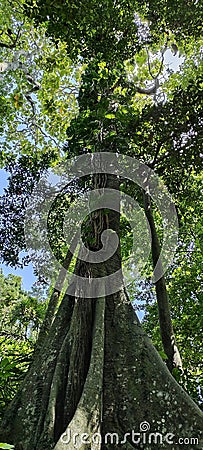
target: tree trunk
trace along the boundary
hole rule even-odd
[[[166,285],[164,274],[155,284],[157,301],[159,315],[159,319],[160,329],[163,347],[167,358],[166,362],[169,369],[171,373],[175,367],[182,370],[182,363],[180,355],[176,341],[172,323],[171,314],[168,295]],[[143,191],[144,205],[146,216],[148,220],[151,232],[152,240],[152,253],[153,267],[155,268],[161,252],[159,240],[154,220],[151,204],[151,200],[149,195]]]
[[[64,297],[43,347],[37,355],[17,395],[11,404],[5,416],[0,433],[0,440],[16,444],[16,450],[59,450],[79,448],[84,449],[114,449],[116,444],[118,448],[155,449],[163,441],[163,448],[191,448],[187,445],[178,444],[178,438],[197,438],[200,442],[194,447],[202,449],[201,432],[203,425],[203,414],[173,378],[157,352],[142,329],[127,296],[125,289],[115,294],[94,299],[75,299],[71,297]],[[169,444],[173,436],[167,433],[174,434],[173,444]],[[87,440],[92,443],[85,444]],[[125,438],[125,433],[130,433]],[[153,435],[149,433],[161,433]],[[101,437],[102,443],[98,443]]]

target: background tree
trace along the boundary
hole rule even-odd
[[[2,419],[2,414],[16,392],[20,382],[24,377],[30,363],[33,351],[40,325],[43,320],[45,307],[45,303],[36,296],[32,296],[23,290],[21,286],[22,281],[20,277],[12,275],[5,276],[0,271],[0,292],[1,300],[0,309],[1,313],[0,330],[0,346],[1,350],[0,373],[0,414]]]
[[[202,232],[202,226],[199,213],[201,208],[202,174],[196,175],[193,172],[184,183],[181,194],[179,198],[181,214],[180,219],[180,237],[179,250],[174,261],[174,265],[171,269],[171,273],[167,277],[168,291],[169,295],[174,326],[183,362],[183,373],[176,373],[178,381],[185,387],[195,401],[202,407],[202,373],[203,369],[202,364],[202,348],[200,335],[202,327],[201,311],[202,307],[202,272],[201,268],[202,252],[201,238]],[[149,303],[146,308],[146,315],[144,321],[144,327],[149,335],[152,339],[159,351],[164,351],[160,342],[159,331],[157,325],[157,310],[156,305]]]

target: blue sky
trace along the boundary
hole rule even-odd
[[[27,291],[28,291],[32,288],[31,287],[36,280],[36,278],[33,273],[33,268],[31,264],[30,265],[25,267],[22,269],[14,269],[9,266],[4,265],[6,264],[1,264],[0,266],[3,270],[4,275],[10,274],[11,273],[22,277],[22,282],[23,288]]]
[[[0,169],[0,195],[2,195],[4,190],[3,188],[7,186],[7,174],[4,169]]]

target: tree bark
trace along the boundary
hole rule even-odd
[[[48,335],[55,316],[56,314],[57,308],[59,305],[61,293],[61,290],[65,281],[66,273],[62,269],[68,270],[75,250],[78,242],[78,237],[79,236],[75,235],[72,242],[72,252],[68,250],[63,262],[63,267],[60,271],[54,288],[51,294],[46,312],[45,317],[41,326],[35,349],[35,355],[43,345],[44,341]]]
[[[159,315],[159,319],[160,329],[163,347],[165,353],[167,357],[166,363],[171,373],[175,367],[182,370],[182,363],[180,355],[176,341],[172,323],[170,307],[164,274],[155,284],[157,301]],[[148,220],[151,232],[152,240],[152,253],[153,267],[155,268],[161,252],[159,240],[154,220],[151,204],[150,196],[143,191],[144,205],[146,216]]]
[[[83,433],[87,433],[90,441],[98,432],[101,436],[103,443],[80,444],[79,449],[114,449],[116,440],[111,444],[109,433],[117,433],[114,438],[119,440],[118,448],[154,449],[158,446],[152,442],[143,443],[144,434],[140,432],[140,423],[148,422],[151,432],[164,434],[173,433],[176,443],[180,437],[199,438],[199,443],[195,448],[202,448],[201,435],[203,423],[203,414],[172,377],[140,325],[127,296],[124,290],[110,296],[93,299],[81,299],[77,302],[72,298],[64,297],[43,348],[33,363],[17,396],[10,405],[1,428],[0,439],[15,444],[17,450],[37,450],[52,449],[57,450],[74,449],[74,433],[79,433],[76,438],[78,445]],[[141,442],[134,443],[132,437],[131,430],[141,434]],[[162,448],[185,448],[178,444],[171,447],[165,442]],[[125,447],[121,442],[124,438],[125,433],[130,433],[126,440]],[[70,434],[72,440],[68,444],[64,444]],[[145,441],[149,437],[147,431]]]

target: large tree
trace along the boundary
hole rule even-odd
[[[82,228],[83,240],[89,253],[96,253],[102,250],[102,233],[109,229],[120,238],[120,242],[113,254],[108,260],[96,264],[84,259],[84,248],[79,252],[74,268],[74,275],[89,282],[89,292],[73,278],[70,286],[61,299],[58,282],[53,291],[31,365],[23,384],[6,413],[1,431],[0,438],[13,443],[18,450],[73,449],[78,443],[78,448],[105,449],[118,447],[152,449],[162,445],[166,448],[202,447],[201,434],[203,418],[200,410],[172,376],[139,323],[124,285],[121,271],[123,227],[119,212],[122,189],[126,188],[130,194],[134,190],[138,200],[143,203],[152,233],[152,260],[155,267],[160,256],[159,240],[163,230],[155,229],[154,216],[158,216],[157,222],[160,226],[160,217],[155,205],[150,204],[153,197],[153,187],[146,176],[144,161],[159,174],[175,192],[182,186],[171,172],[181,171],[181,183],[191,167],[199,172],[201,165],[201,151],[197,133],[201,123],[198,95],[200,95],[202,81],[197,57],[195,86],[186,76],[184,87],[178,88],[175,79],[172,91],[162,98],[159,92],[159,79],[164,70],[163,58],[167,47],[172,44],[175,52],[185,41],[186,51],[189,35],[197,40],[201,26],[199,2],[192,2],[188,11],[183,1],[179,1],[175,11],[169,2],[152,2],[146,3],[131,1],[116,2],[108,1],[100,3],[94,1],[62,2],[54,4],[48,1],[29,2],[24,5],[25,14],[34,19],[35,24],[45,23],[47,33],[53,37],[60,49],[59,40],[64,40],[70,58],[77,64],[82,63],[84,67],[78,98],[79,111],[67,130],[68,143],[63,150],[64,159],[74,155],[114,153],[127,155],[140,160],[143,182],[138,189],[112,169],[102,167],[87,180],[85,171],[81,180],[76,182],[75,191],[82,193],[87,187],[101,191],[114,188],[115,210],[101,207],[86,217]],[[56,231],[52,250],[67,269],[72,264],[70,254],[59,250],[58,230],[63,212],[69,201],[63,202],[60,197],[50,212],[48,228]],[[173,336],[165,282],[163,275],[156,284],[162,333],[164,338],[163,318],[168,332],[166,350]],[[94,278],[110,278],[117,270],[120,275],[117,281],[117,289],[106,290],[109,285],[100,283],[100,289],[94,288]],[[136,66],[136,58],[147,63],[135,83],[127,65]],[[162,58],[150,64],[150,52],[155,52],[160,45]],[[70,188],[65,193],[69,200],[71,193]],[[152,86],[145,83],[151,76]],[[22,168],[22,158],[17,165]],[[190,142],[192,135],[196,144]]]

